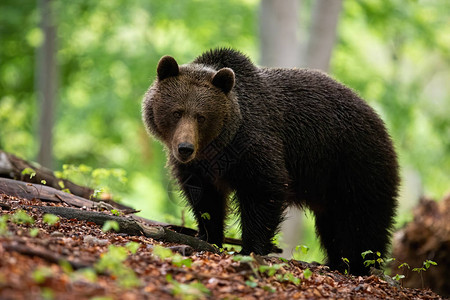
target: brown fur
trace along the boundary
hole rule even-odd
[[[190,205],[198,223],[200,237],[218,245],[222,244],[227,201],[233,190],[241,217],[243,253],[268,254],[272,248],[272,239],[283,219],[285,208],[290,205],[309,208],[314,212],[317,232],[327,253],[329,266],[342,271],[347,268],[341,257],[350,259],[350,273],[367,275],[368,269],[364,267],[361,252],[368,250],[379,251],[385,256],[395,213],[397,190],[399,181],[397,158],[391,141],[382,121],[374,111],[350,89],[318,71],[258,68],[245,56],[233,50],[219,49],[204,53],[192,63],[179,66],[172,57],[163,57],[158,65],[158,77],[145,96],[143,103],[143,119],[149,131],[166,145],[169,165]]]

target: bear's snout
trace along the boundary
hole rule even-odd
[[[193,154],[194,150],[195,149],[193,144],[184,142],[178,145],[178,153],[182,159],[186,160]]]
[[[178,161],[182,163],[186,163],[194,159],[195,159],[196,153],[198,149],[198,138],[197,123],[188,118],[180,120],[180,121],[171,140],[171,150],[174,156]]]

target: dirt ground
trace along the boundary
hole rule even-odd
[[[443,299],[429,290],[401,288],[390,284],[376,276],[359,277],[344,275],[330,270],[326,267],[308,264],[293,260],[285,261],[272,257],[245,257],[230,253],[217,254],[193,251],[187,247],[159,242],[142,236],[129,236],[112,231],[104,232],[101,227],[91,222],[60,218],[43,214],[36,206],[57,205],[36,200],[26,200],[0,193],[0,299],[198,299],[321,299],[325,298],[342,299]]]

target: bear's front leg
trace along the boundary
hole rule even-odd
[[[240,208],[242,231],[242,240],[243,244],[241,253],[247,255],[253,252],[260,255],[265,255],[271,252],[273,248],[272,240],[275,234],[278,230],[279,226],[283,219],[283,215],[285,208],[283,193],[275,193],[264,187],[248,190],[248,186],[247,189],[239,190],[237,192]]]
[[[220,191],[210,182],[194,174],[186,175],[186,179],[180,184],[185,195],[188,200],[198,224],[199,238],[217,246],[222,247],[224,232],[224,222],[226,210],[226,195]]]

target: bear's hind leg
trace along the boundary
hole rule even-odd
[[[370,259],[376,259],[376,257],[369,255],[363,259],[361,253],[368,250],[381,252],[381,257],[385,257],[390,238],[390,232],[392,225],[395,206],[395,200],[391,199],[378,200],[373,198],[371,199],[359,199],[352,201],[348,198],[329,199],[326,209],[315,212],[316,224],[316,229],[320,237],[322,245],[327,252],[328,264],[332,269],[336,269],[342,272],[346,270],[355,275],[369,275],[370,267],[364,266],[364,261]],[[342,260],[344,258],[348,259],[350,267]]]

